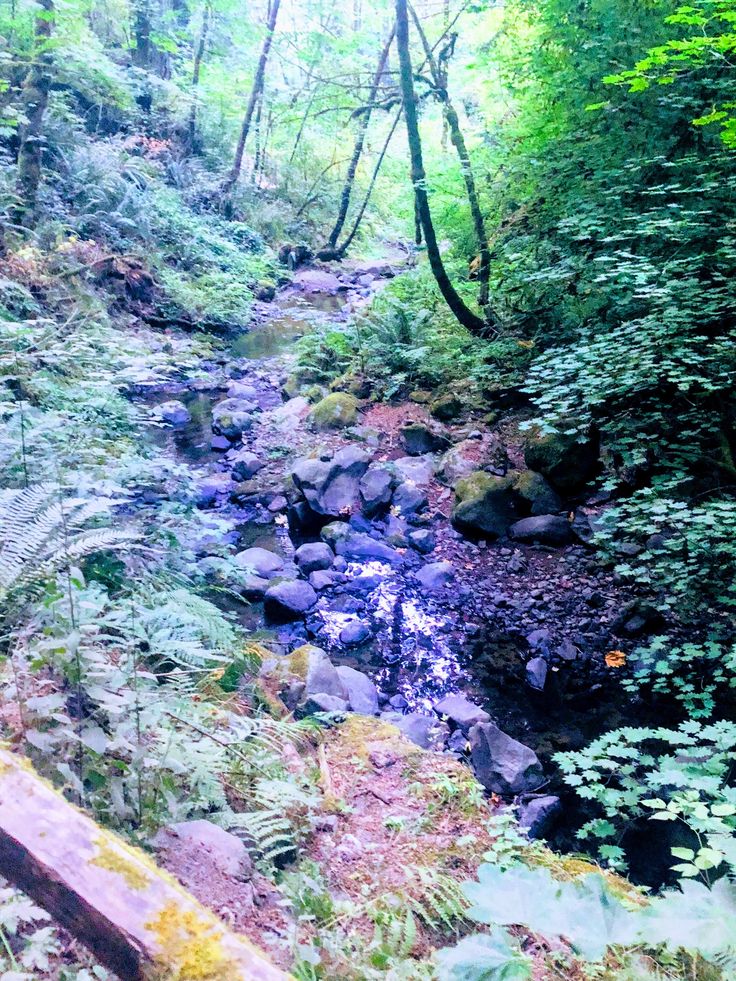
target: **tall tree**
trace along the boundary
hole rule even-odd
[[[423,47],[429,68],[435,94],[442,105],[444,119],[450,138],[459,158],[472,218],[479,255],[479,304],[488,319],[493,319],[489,309],[490,253],[487,231],[481,208],[470,157],[460,124],[458,114],[449,96],[448,83],[448,62],[454,48],[456,34],[452,35],[437,57],[430,46],[414,6],[411,5],[411,14]]]
[[[191,85],[191,96],[192,100],[188,124],[188,139],[190,151],[194,149],[196,141],[196,131],[198,96],[198,90],[200,81],[202,61],[205,53],[212,15],[211,3],[207,2],[204,7],[202,23],[194,57]]]
[[[281,0],[271,0],[269,7],[265,34],[248,103],[243,121],[232,168],[222,186],[222,193],[227,194],[231,192],[240,175],[246,143],[257,104],[264,84],[266,68],[276,26],[280,4]]]
[[[32,61],[22,86],[21,105],[25,121],[20,131],[20,141],[18,153],[17,188],[19,201],[13,216],[19,223],[32,226],[35,220],[37,197],[40,180],[44,139],[44,121],[51,84],[52,58],[50,46],[55,15],[54,0],[39,0],[40,9],[35,19],[34,50]]]
[[[484,321],[467,306],[452,284],[443,263],[431,215],[426,186],[426,177],[418,119],[414,79],[409,42],[409,28],[407,0],[396,0],[396,37],[400,68],[400,79],[411,166],[411,179],[414,188],[417,212],[424,237],[431,270],[442,295],[456,319],[474,335],[483,335],[486,328]]]
[[[385,70],[389,53],[395,34],[395,25],[392,25],[389,35],[380,54],[377,67],[370,86],[367,104],[363,107],[360,116],[351,159],[348,168],[343,186],[337,218],[327,240],[326,251],[335,251],[338,238],[344,226],[347,215],[357,168],[361,158],[371,116]]]

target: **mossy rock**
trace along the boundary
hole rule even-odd
[[[484,471],[478,471],[458,481],[456,488],[456,501],[452,514],[452,523],[458,530],[475,537],[499,538],[505,534],[512,523],[520,517],[520,498],[514,486],[519,474],[513,471],[503,477],[495,476]]]
[[[362,375],[353,373],[346,373],[334,379],[330,385],[330,389],[334,392],[345,392],[354,396],[359,399],[369,398],[372,388],[371,382]]]
[[[598,463],[598,448],[596,442],[589,436],[563,432],[543,433],[537,430],[530,435],[524,449],[526,463],[530,470],[538,471],[558,490],[564,493],[572,493],[584,486],[593,475]]]
[[[433,417],[441,421],[446,422],[456,419],[462,411],[464,406],[462,401],[458,395],[448,392],[432,401],[429,407],[429,411]]]
[[[563,505],[559,496],[542,475],[534,471],[526,470],[520,473],[515,484],[515,489],[528,504],[530,508],[530,514],[533,516],[554,514],[562,510]]]
[[[314,384],[303,388],[299,393],[311,403],[315,404],[322,400],[326,396],[326,391],[322,386]]]
[[[359,404],[358,400],[351,394],[344,392],[334,392],[319,401],[312,409],[309,414],[308,419],[312,426],[319,431],[345,428],[354,424],[357,419]]]

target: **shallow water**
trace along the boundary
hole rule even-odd
[[[317,294],[299,294],[290,292],[281,296],[274,304],[277,308],[275,315],[271,315],[264,323],[239,336],[233,343],[231,349],[234,356],[251,360],[263,360],[283,354],[317,322],[340,312],[344,306],[345,300],[343,295]]]

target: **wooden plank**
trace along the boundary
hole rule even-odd
[[[127,981],[284,981],[288,977],[243,936],[235,934],[147,856],[100,826],[71,804],[34,772],[28,762],[0,745],[0,874],[21,889],[94,953],[99,962]]]

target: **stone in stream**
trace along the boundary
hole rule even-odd
[[[314,429],[321,431],[347,428],[356,422],[360,403],[354,396],[346,392],[333,392],[323,398],[314,405],[307,417],[308,421]]]
[[[519,826],[526,831],[529,838],[536,839],[545,835],[551,826],[560,815],[562,811],[562,805],[559,797],[552,795],[544,795],[523,801],[519,808],[518,815]]]
[[[400,458],[392,461],[392,466],[403,480],[410,480],[418,486],[426,486],[431,482],[434,476],[437,461],[433,453],[415,457],[409,456]]]
[[[227,399],[233,399],[246,400],[254,403],[258,397],[258,391],[253,385],[240,381],[232,381],[227,388]]]
[[[231,489],[232,483],[229,474],[212,474],[202,479],[197,483],[195,493],[195,502],[197,507],[204,509],[213,507],[216,503],[218,496],[226,493]]]
[[[536,656],[527,662],[525,670],[527,684],[532,688],[539,691],[543,691],[545,686],[548,672],[548,664],[544,657]]]
[[[421,713],[412,713],[404,714],[394,711],[380,713],[381,720],[392,724],[402,732],[407,739],[424,749],[440,749],[449,733],[448,727],[433,716],[428,716]]]
[[[404,481],[397,486],[393,493],[391,502],[393,507],[398,508],[402,515],[406,516],[411,515],[423,510],[427,507],[428,501],[426,493],[411,481]]]
[[[348,711],[348,702],[344,699],[337,696],[324,693],[317,693],[308,696],[301,707],[300,714],[305,715],[310,715],[318,713],[344,713]]]
[[[335,551],[338,556],[343,556],[349,559],[374,559],[392,564],[399,564],[402,560],[401,554],[384,542],[374,539],[367,533],[357,531],[345,522],[333,522],[322,528],[321,537]]]
[[[336,517],[350,510],[358,500],[360,480],[368,469],[370,457],[367,452],[357,447],[346,447],[326,459],[303,458],[295,462],[292,471],[292,477],[295,485],[312,511],[319,515]]]
[[[214,406],[212,412],[212,427],[215,432],[233,441],[239,439],[243,433],[251,428],[253,424],[253,413],[260,411],[257,404],[246,400],[238,399],[225,399]]]
[[[285,580],[270,586],[264,597],[265,611],[269,618],[279,621],[300,619],[316,604],[317,594],[313,588],[308,582],[300,580]]]
[[[308,577],[310,573],[331,568],[335,555],[331,548],[325,542],[315,542],[302,545],[295,551],[295,560],[302,574]]]
[[[307,578],[311,586],[317,591],[321,591],[335,584],[336,576],[336,572],[324,570],[319,570],[311,573]]]
[[[185,405],[181,401],[175,400],[170,400],[159,405],[156,411],[162,421],[175,426],[185,425],[191,421],[191,414]]]
[[[284,560],[277,554],[264,548],[258,547],[251,547],[236,554],[234,560],[238,566],[251,571],[260,577],[268,579],[278,574],[284,568]]]
[[[346,690],[350,709],[356,713],[373,716],[378,715],[379,709],[377,688],[367,675],[349,666],[338,666],[336,670]]]
[[[301,269],[293,276],[292,286],[296,289],[309,294],[322,293],[333,295],[345,287],[335,274],[324,270],[313,268]]]
[[[387,468],[378,466],[371,466],[361,478],[359,484],[360,498],[363,512],[368,517],[373,517],[387,508],[390,502],[394,483],[393,475]]]
[[[357,646],[368,640],[372,635],[372,631],[369,625],[362,621],[358,620],[350,620],[340,632],[339,637],[340,642],[346,646]]]
[[[441,718],[446,719],[465,734],[476,724],[490,721],[490,714],[461,694],[451,694],[445,696],[433,705],[433,709]]]
[[[475,774],[481,784],[488,790],[502,796],[514,796],[521,793],[537,790],[544,782],[544,775],[540,761],[534,752],[528,747],[510,737],[491,722],[475,724],[470,730],[469,737],[472,764]]]
[[[498,477],[482,471],[478,471],[460,480],[456,487],[456,502],[452,512],[452,522],[460,531],[475,535],[481,534],[493,539],[501,537],[518,518],[519,497],[514,488],[515,476],[510,474],[504,477]]]
[[[411,456],[417,456],[446,449],[450,444],[450,438],[443,428],[436,425],[429,425],[419,422],[412,422],[405,425],[401,431],[401,439],[407,453]]]
[[[560,547],[570,543],[573,539],[571,524],[566,517],[547,514],[524,518],[511,525],[509,529],[509,534],[514,540],[526,543],[536,543],[556,547]]]
[[[408,532],[408,540],[412,547],[422,554],[427,554],[435,549],[436,542],[433,533],[428,529],[417,529]]]
[[[438,562],[428,564],[417,571],[414,576],[426,589],[433,590],[447,584],[454,576],[454,566],[448,561],[443,560]]]
[[[235,480],[244,481],[251,479],[265,464],[253,453],[244,449],[233,455],[230,461],[232,464],[232,475]]]

